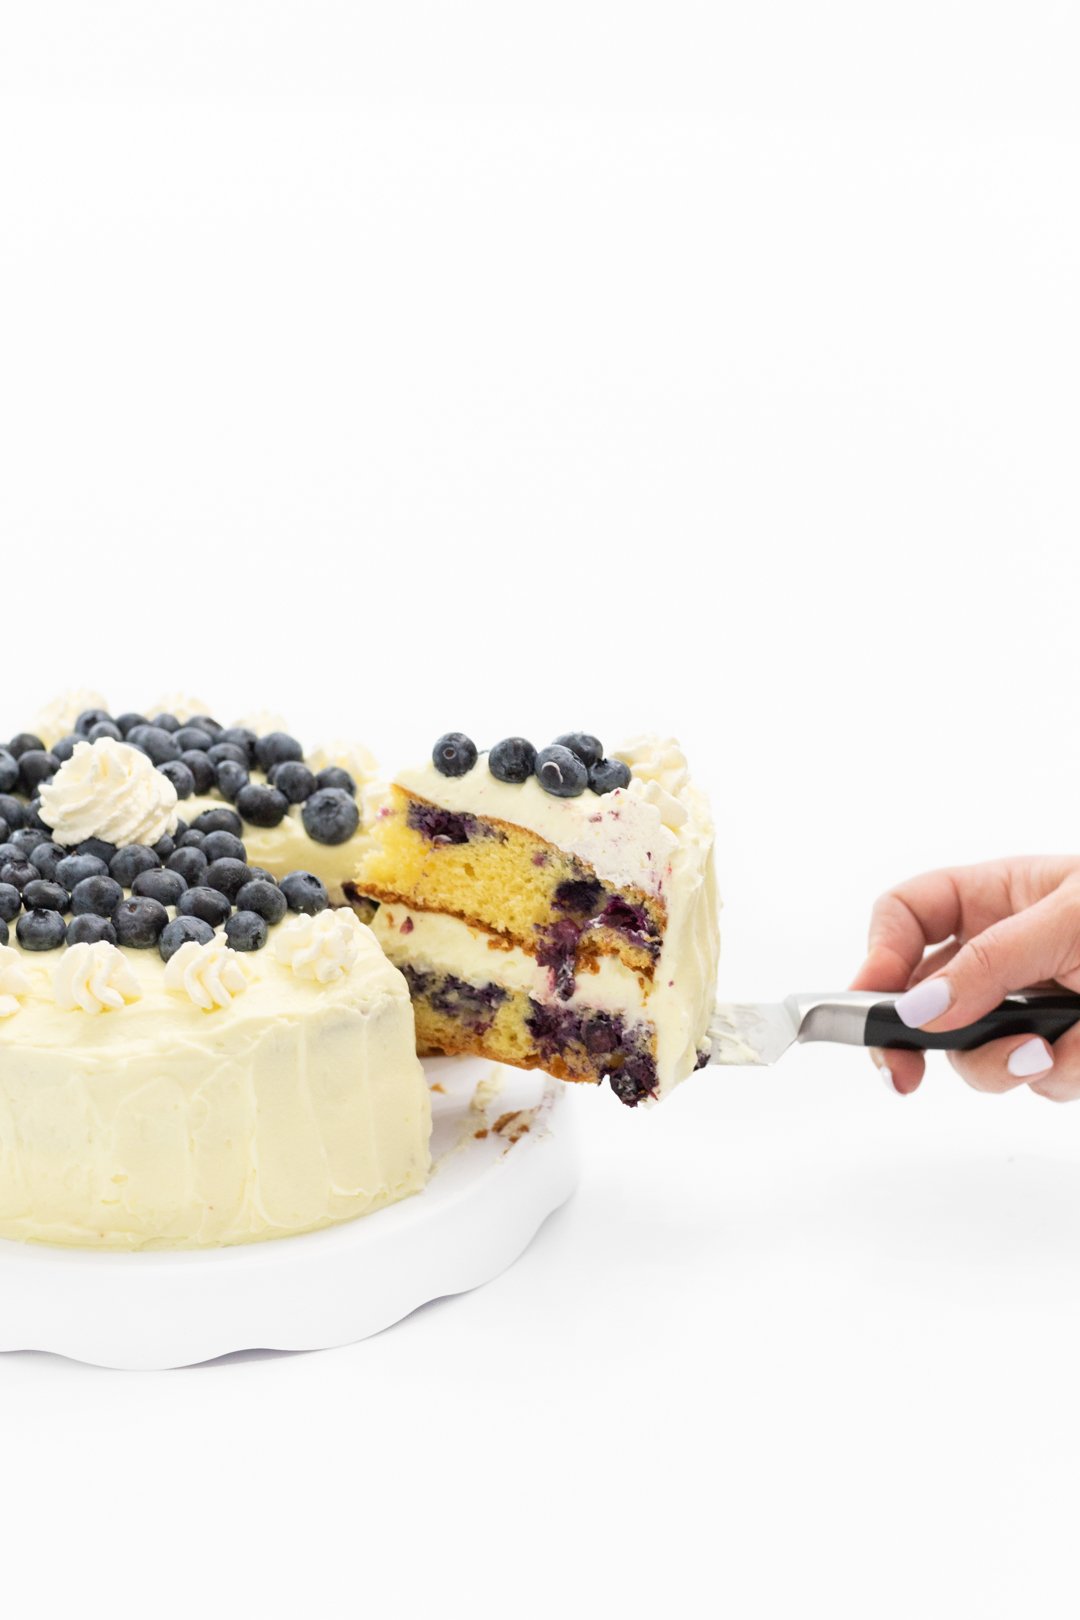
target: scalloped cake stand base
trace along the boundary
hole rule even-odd
[[[215,1250],[126,1254],[95,1253],[0,1240],[0,1351],[42,1350],[113,1369],[164,1369],[188,1365],[240,1350],[329,1348],[360,1340],[390,1326],[430,1300],[471,1289],[497,1276],[523,1252],[545,1219],[572,1193],[578,1175],[563,1087],[543,1074],[499,1068],[480,1060],[426,1060],[433,1095],[435,1171],[425,1193],[367,1217],[309,1235]]]

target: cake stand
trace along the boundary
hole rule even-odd
[[[313,1349],[344,1345],[379,1332],[430,1300],[471,1289],[497,1276],[523,1252],[546,1217],[568,1198],[576,1182],[576,1166],[563,1087],[544,1074],[506,1069],[475,1059],[425,1060],[433,1107],[433,1174],[425,1192],[367,1217],[307,1235],[206,1251],[101,1253],[0,1240],[0,1350],[44,1350],[109,1368],[162,1369],[183,1366],[244,1349]]]

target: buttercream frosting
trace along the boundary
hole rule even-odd
[[[198,715],[212,715],[214,711],[199,698],[183,692],[177,692],[167,695],[148,705],[144,711],[150,719],[159,714],[172,714],[181,724],[185,724]]]
[[[248,976],[240,954],[230,948],[223,936],[215,934],[213,939],[204,943],[189,940],[178,949],[165,965],[164,978],[166,989],[187,996],[193,1004],[207,1012],[228,1007],[236,997],[248,988]]]
[[[19,1010],[21,998],[29,993],[31,987],[29,979],[22,965],[21,952],[8,946],[1,946],[0,951],[0,1018],[8,1018]]]
[[[178,817],[176,788],[141,751],[127,744],[104,737],[96,742],[79,742],[53,778],[41,786],[41,816],[59,843],[72,846],[92,836],[119,845],[131,843],[153,844],[176,828]]]
[[[289,967],[296,976],[326,984],[348,973],[360,949],[362,925],[354,913],[346,907],[326,910],[315,915],[300,915],[282,924],[276,931],[274,947],[278,959]]]
[[[142,991],[122,951],[107,941],[84,942],[71,945],[63,951],[53,977],[53,982],[57,1007],[67,1011],[79,1010],[92,1015],[117,1010],[140,999]]]
[[[62,738],[71,734],[80,715],[89,710],[95,709],[108,712],[107,699],[99,692],[92,689],[79,689],[64,692],[40,711],[33,724],[33,732],[50,748]]]

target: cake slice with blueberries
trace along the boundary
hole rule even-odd
[[[717,904],[713,872],[713,831],[706,801],[690,780],[685,758],[675,741],[644,736],[607,757],[598,739],[584,733],[567,733],[539,752],[521,736],[504,739],[482,755],[463,733],[447,733],[436,742],[429,764],[399,773],[388,788],[371,791],[357,874],[344,892],[359,907],[379,906],[370,923],[389,959],[404,973],[412,992],[419,1051],[473,1054],[524,1067],[539,1066],[564,1079],[608,1083],[629,1106],[663,1095],[705,1060],[718,957]]]

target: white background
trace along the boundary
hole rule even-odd
[[[728,994],[762,997],[847,983],[877,890],[926,865],[1078,844],[1080,131],[1072,120],[1077,38],[1068,6],[860,6],[172,4],[103,4],[0,7],[0,524],[6,728],[71,683],[99,685],[119,708],[192,687],[225,717],[254,705],[282,709],[303,737],[359,732],[390,763],[419,756],[450,726],[488,743],[507,732],[675,730],[716,802]],[[233,1361],[169,1375],[108,1374],[29,1354],[0,1358],[0,1468],[5,1606],[12,1614],[407,1614],[1046,1615],[1074,1613],[1080,1326],[1080,1109],[969,1094],[943,1065],[911,1101],[889,1096],[860,1054],[799,1050],[774,1075],[706,1072],[649,1115],[622,1111],[606,1092],[574,1099],[587,1157],[583,1189],[503,1279],[346,1351]]]

